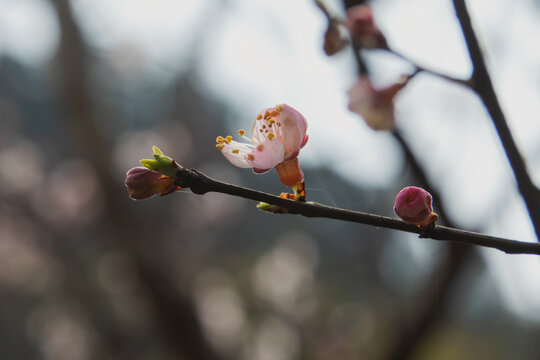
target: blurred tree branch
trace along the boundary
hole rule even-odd
[[[397,52],[390,48],[385,49],[385,50],[409,63],[414,67],[415,71],[413,75],[422,72],[435,76],[447,81],[460,85],[471,88],[473,83],[471,78],[466,80],[453,77],[434,70],[429,69],[419,65],[415,62],[409,58],[402,54]]]
[[[162,334],[170,349],[178,359],[188,359],[215,360],[221,358],[211,347],[204,336],[196,315],[194,307],[190,299],[174,290],[174,287],[159,267],[159,260],[151,257],[140,238],[137,222],[131,216],[115,180],[111,174],[108,147],[98,130],[96,120],[93,115],[93,106],[88,84],[88,69],[86,48],[79,28],[75,22],[69,0],[50,0],[57,12],[61,30],[61,42],[57,57],[61,95],[65,112],[61,117],[79,152],[95,169],[104,192],[106,202],[102,222],[111,233],[114,244],[103,244],[104,247],[119,247],[125,250],[136,260],[143,287],[148,293]]]
[[[488,72],[482,51],[476,35],[464,0],[453,0],[454,7],[469,51],[469,55],[473,66],[472,81],[472,87],[484,104],[491,117],[515,176],[519,190],[527,207],[531,219],[533,223],[538,240],[540,240],[540,191],[534,184],[529,174],[524,160],[513,138],[510,130],[494,89],[491,78]]]

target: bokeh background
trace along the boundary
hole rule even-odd
[[[393,197],[403,186],[418,184],[399,146],[390,134],[371,131],[358,116],[347,111],[347,91],[355,81],[355,62],[350,50],[329,58],[321,50],[327,20],[311,0],[0,0],[0,352],[2,359],[84,360],[89,359],[242,359],[247,360],[342,359],[540,359],[540,262],[536,256],[505,255],[497,251],[445,244],[399,232],[327,220],[268,214],[257,210],[253,202],[220,194],[194,195],[187,191],[139,202],[129,200],[123,184],[125,172],[150,154],[154,144],[186,167],[196,168],[215,178],[277,194],[285,190],[274,171],[262,176],[230,165],[214,147],[216,137],[249,127],[259,110],[285,102],[295,107],[308,118],[310,140],[300,155],[310,200],[346,208],[392,216]],[[473,92],[424,74],[417,76],[396,98],[398,127],[440,193],[450,219],[461,228],[528,241],[537,241],[510,169],[487,114]],[[540,182],[540,13],[538,1],[473,0],[468,2],[503,109],[537,186]],[[450,0],[375,0],[373,5],[377,22],[393,48],[426,67],[463,79],[472,69]],[[413,69],[411,65],[386,53],[365,53],[376,86],[386,86]],[[342,2],[329,0],[325,3],[335,15],[344,15]]]

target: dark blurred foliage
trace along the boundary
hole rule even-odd
[[[434,292],[432,286],[439,281],[438,260],[446,257],[446,248],[428,240],[402,240],[410,235],[328,220],[262,213],[253,202],[212,193],[200,197],[186,191],[137,203],[128,198],[123,185],[124,172],[151,153],[151,145],[158,145],[183,165],[196,168],[218,179],[275,193],[285,191],[274,172],[260,177],[230,166],[213,147],[215,136],[227,132],[221,119],[227,114],[239,112],[204,91],[197,77],[197,58],[189,69],[165,86],[144,80],[129,82],[117,75],[111,65],[85,45],[66,1],[54,1],[63,34],[59,52],[50,66],[31,70],[4,56],[0,61],[0,354],[7,359],[384,359],[408,330]],[[476,261],[454,282],[447,298],[436,299],[437,326],[413,344],[413,359],[536,359],[540,354],[538,323],[525,323],[506,310],[480,259]],[[406,167],[390,189],[358,187],[325,168],[305,168],[311,200],[389,216],[394,195],[404,184],[415,183]]]

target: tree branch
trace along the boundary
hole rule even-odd
[[[526,167],[525,163],[513,138],[498,100],[477,38],[464,0],[453,0],[454,7],[468,48],[470,58],[473,66],[472,83],[472,87],[484,104],[488,112],[491,117],[515,176],[519,190],[526,204],[529,214],[534,226],[537,237],[540,241],[540,192],[533,183]]]
[[[492,248],[511,254],[535,254],[540,255],[540,244],[511,240],[443,226],[435,226],[431,228],[423,228],[395,219],[383,216],[327,206],[319,203],[288,200],[277,196],[251,189],[219,181],[211,178],[195,169],[180,168],[177,172],[177,184],[184,188],[190,188],[193,193],[202,195],[208,192],[217,192],[252,200],[265,202],[283,208],[286,213],[300,215],[311,218],[327,218],[364,224],[419,234],[421,238],[430,238],[435,240],[452,241]]]
[[[418,73],[423,72],[460,85],[470,88],[472,88],[473,84],[472,79],[461,79],[450,76],[424,67],[419,65],[411,59],[400,53],[395,51],[389,47],[386,50],[395,56],[411,64],[415,69],[414,76]]]

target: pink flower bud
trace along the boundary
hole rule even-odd
[[[324,35],[324,42],[323,49],[325,53],[329,56],[331,56],[337,53],[343,49],[348,43],[347,39],[344,36],[340,30],[339,24],[333,21],[330,21],[327,29]]]
[[[371,6],[366,4],[354,6],[347,10],[347,18],[344,22],[344,24],[347,28],[356,44],[365,48],[377,48],[386,49],[388,48],[386,40],[384,36],[377,26],[375,25],[373,13]]]
[[[180,187],[174,184],[174,179],[159,172],[142,167],[131,168],[128,172],[127,171],[125,184],[130,197],[134,199],[141,200],[158,194],[165,195],[180,189]]]
[[[419,187],[410,186],[401,190],[397,195],[394,206],[394,210],[397,215],[406,222],[421,226],[427,226],[434,223],[438,217],[432,210],[432,197],[430,193]]]

